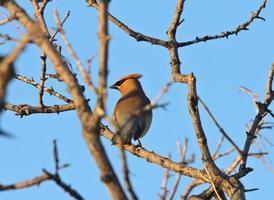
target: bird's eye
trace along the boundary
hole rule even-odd
[[[114,84],[117,86],[121,86],[122,84],[125,80],[123,79],[118,81]]]

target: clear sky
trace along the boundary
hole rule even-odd
[[[182,72],[186,73],[193,72],[197,78],[197,88],[199,96],[203,99],[219,122],[239,146],[243,147],[246,136],[246,125],[256,114],[252,98],[246,94],[239,92],[239,86],[245,86],[259,95],[260,101],[264,99],[267,74],[272,62],[274,62],[273,52],[274,42],[274,5],[270,1],[261,15],[267,21],[255,20],[247,31],[243,31],[237,36],[197,44],[180,49],[180,57],[182,64]],[[9,111],[1,113],[1,128],[14,134],[14,139],[0,138],[0,183],[7,184],[26,180],[41,174],[44,168],[53,171],[52,144],[53,139],[57,139],[61,163],[70,163],[70,167],[61,171],[62,178],[80,192],[85,199],[110,199],[108,192],[100,180],[96,165],[87,148],[81,133],[80,123],[74,111],[58,114],[33,115],[21,118]],[[143,73],[141,81],[147,95],[152,99],[158,94],[162,87],[171,77],[168,51],[161,47],[142,42],[137,42],[110,22],[109,74],[108,79],[109,86],[126,73]],[[162,97],[161,103],[169,102],[167,110],[161,109],[154,110],[153,123],[148,133],[141,141],[145,148],[164,156],[171,153],[173,161],[179,161],[176,140],[189,137],[188,155],[195,152],[196,158],[194,166],[202,169],[199,150],[187,108],[187,86],[176,83],[171,86],[167,94]],[[183,15],[184,21],[178,30],[177,39],[181,41],[193,40],[196,36],[214,35],[223,31],[231,30],[248,19],[253,11],[257,9],[261,1],[219,1],[215,0],[205,1],[186,1]],[[98,39],[97,34],[98,24],[97,11],[88,7],[84,1],[53,0],[46,9],[46,17],[50,30],[54,30],[53,8],[57,7],[62,18],[70,9],[71,15],[63,27],[72,45],[84,65],[90,56],[97,55],[91,65],[92,75],[96,83],[98,68]],[[166,32],[172,19],[177,1],[151,0],[130,1],[122,0],[110,2],[110,12],[134,30],[157,38],[166,39]],[[274,153],[273,147],[260,137],[250,152],[266,151],[270,154],[263,159],[266,163],[250,157],[247,164],[255,170],[242,179],[246,189],[259,188],[259,190],[245,194],[248,200],[273,199],[274,173],[272,160]],[[158,199],[164,169],[128,153],[130,173],[134,188],[140,199]],[[0,200],[59,199],[72,199],[52,182],[46,182],[38,186],[20,190],[0,193]],[[29,45],[15,65],[17,73],[39,81],[40,75],[40,50],[33,45]],[[7,102],[15,104],[25,104],[38,105],[38,90],[14,79],[8,88]],[[218,142],[221,134],[208,117],[201,106],[200,109],[202,122],[212,153]],[[121,181],[121,163],[117,149],[108,140],[102,139],[106,150]],[[1,35],[7,33],[15,37],[24,32],[23,28],[16,22],[8,26],[0,26]],[[117,91],[108,90],[107,112],[110,116],[119,95]],[[68,95],[64,85],[59,85],[54,81],[50,80],[45,83],[47,87],[52,87],[60,93]],[[220,159],[217,163],[220,168],[225,170],[231,163],[236,153],[225,159]],[[33,18],[33,10],[30,1],[18,1],[25,9]],[[11,42],[0,46],[1,54],[9,52],[16,45]],[[176,198],[183,193],[190,179],[183,177]],[[45,105],[63,103],[45,93]],[[274,138],[272,130],[263,130],[262,135],[272,142]],[[94,106],[95,96],[88,90],[85,94],[90,100],[90,106]],[[70,61],[75,72],[78,73],[74,63],[63,46],[63,53]],[[168,190],[172,187],[176,176],[174,175],[169,179]],[[223,152],[231,147],[227,141],[221,151]],[[59,44],[63,45],[62,39],[57,37]],[[54,71],[48,64],[49,73]],[[265,120],[274,121],[268,116]],[[1,14],[7,12],[1,8]],[[78,74],[80,82],[84,83]],[[18,32],[15,25],[20,27]]]

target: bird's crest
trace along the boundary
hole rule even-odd
[[[132,73],[134,74],[130,74],[122,77],[118,80],[120,81],[128,79],[138,79],[142,77],[142,75],[137,73]]]
[[[142,77],[142,75],[137,73],[132,73],[134,74],[130,74],[122,77],[113,85],[109,87],[113,89],[118,89],[118,88],[125,80],[130,79],[138,79]]]

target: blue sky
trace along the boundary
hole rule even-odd
[[[193,72],[197,78],[197,89],[199,96],[203,99],[219,122],[239,146],[243,147],[245,139],[245,126],[256,114],[251,96],[239,92],[239,86],[245,86],[259,95],[260,101],[264,99],[267,74],[273,60],[274,30],[274,5],[269,3],[261,15],[267,21],[257,20],[251,24],[248,31],[243,31],[237,36],[197,44],[180,49],[180,57],[182,64],[182,72],[186,73]],[[41,174],[43,168],[53,171],[52,146],[53,139],[57,139],[61,162],[72,166],[61,171],[62,178],[76,189],[87,199],[110,199],[107,190],[100,181],[96,165],[85,144],[75,111],[50,115],[36,115],[20,118],[9,111],[1,113],[1,128],[14,134],[16,138],[9,140],[0,138],[0,156],[2,160],[0,167],[0,183],[5,184],[26,180]],[[141,81],[147,95],[152,99],[158,94],[162,87],[170,78],[171,71],[168,51],[161,47],[142,42],[137,42],[110,22],[109,74],[108,85],[112,84],[123,75],[136,72],[143,74]],[[166,157],[170,152],[173,160],[180,161],[175,140],[189,138],[189,153],[196,153],[196,162],[192,165],[202,169],[199,151],[187,106],[187,85],[173,84],[166,95],[162,97],[161,102],[169,102],[167,110],[157,109],[153,111],[154,116],[151,128],[142,141],[143,147]],[[261,1],[201,1],[186,1],[183,17],[185,20],[178,30],[177,39],[181,41],[193,40],[196,36],[214,35],[223,31],[231,30],[248,19],[252,11],[256,10]],[[70,9],[71,15],[63,28],[83,64],[93,55],[97,55],[91,66],[92,78],[96,81],[98,69],[98,39],[97,35],[98,23],[97,13],[94,9],[87,7],[85,1],[53,0],[46,9],[46,18],[52,31],[55,26],[53,16],[53,8],[57,7],[61,17]],[[110,2],[110,12],[134,30],[157,38],[166,39],[166,32],[172,19],[177,1],[150,0],[132,1],[121,0]],[[158,199],[164,169],[132,155],[128,155],[129,167],[134,188],[140,199]],[[259,160],[250,157],[248,164],[254,171],[242,179],[247,189],[258,188],[260,190],[246,194],[247,199],[273,199],[274,174]],[[0,192],[0,200],[31,199],[72,199],[52,182],[46,182],[37,187],[8,192]],[[33,45],[29,45],[16,64],[16,72],[39,81],[40,75],[40,50]],[[39,90],[15,80],[9,86],[7,101],[14,104],[26,104],[37,105]],[[202,121],[211,151],[215,148],[221,134],[208,117],[201,106],[200,108]],[[120,179],[121,163],[118,151],[106,140],[102,139],[106,150]],[[108,90],[107,112],[110,116],[119,97],[118,91]],[[273,167],[272,159],[274,153],[273,146],[268,145],[265,141],[258,139],[259,145],[270,154],[265,159]],[[60,93],[68,95],[65,86],[50,80],[46,82],[46,86],[51,86]],[[0,27],[1,33],[9,33],[16,37],[20,37],[14,25]],[[219,167],[226,170],[236,154],[227,158],[217,161]],[[63,103],[53,97],[45,94],[45,105]],[[10,43],[0,46],[0,53],[8,53],[16,44]],[[19,2],[33,18],[33,9],[29,1]],[[183,177],[176,198],[183,193],[185,186],[189,183],[189,179]],[[261,133],[271,141],[274,139],[273,131],[266,130]],[[63,53],[70,61],[74,70],[78,73],[75,64],[63,46]],[[90,104],[94,106],[95,96],[87,90],[85,96],[91,99]],[[170,190],[175,180],[175,175],[170,178],[168,186]],[[227,150],[231,146],[226,142],[222,151]],[[259,151],[254,144],[251,152]],[[59,44],[63,44],[62,39],[57,37]],[[53,71],[48,62],[49,73]]]

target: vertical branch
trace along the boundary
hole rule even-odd
[[[179,0],[177,4],[174,17],[172,22],[167,32],[168,37],[169,39],[168,48],[170,52],[171,60],[172,72],[173,80],[175,80],[179,78],[179,77],[182,78],[184,83],[188,82],[187,81],[185,76],[181,75],[180,68],[181,63],[179,57],[178,52],[178,48],[176,39],[176,35],[177,29],[180,24],[180,20],[184,5],[185,1],[186,0]]]
[[[124,145],[121,145],[121,155],[123,167],[123,173],[125,185],[128,192],[131,198],[131,200],[138,200],[138,198],[135,192],[134,191],[130,180],[128,167],[127,162],[127,160],[125,150],[123,146]],[[122,144],[121,141],[120,140],[120,144]]]
[[[89,128],[84,131],[84,136],[86,140],[88,146],[94,157],[97,162],[97,164],[101,171],[101,179],[106,185],[113,199],[118,200],[122,200],[127,199],[126,195],[114,171],[105,151],[103,146],[100,141],[99,132],[99,127],[101,118],[105,113],[105,107],[107,94],[106,89],[107,68],[108,52],[108,43],[109,41],[108,30],[107,13],[109,0],[101,0],[99,3],[99,31],[98,35],[99,39],[99,76],[98,93],[96,105],[94,113],[90,118],[88,122]]]
[[[109,41],[108,30],[108,26],[107,13],[109,0],[101,0],[99,4],[99,31],[98,35],[99,39],[99,46],[100,44],[99,51],[99,74],[98,95],[97,103],[95,111],[96,112],[99,112],[95,114],[105,113],[105,109],[107,94],[106,86],[107,84],[107,72],[108,52],[108,45]],[[100,112],[97,110],[102,111]]]
[[[196,78],[193,73],[189,74],[181,74],[180,69],[180,65],[181,65],[178,52],[178,43],[176,40],[176,31],[180,24],[180,19],[183,9],[185,0],[178,0],[174,16],[171,24],[167,32],[168,38],[169,38],[168,45],[171,61],[172,73],[172,77],[174,81],[187,84],[188,86],[188,107],[196,135],[197,139],[200,149],[205,167],[209,172],[209,174],[212,178],[213,185],[216,185],[226,192],[228,196],[232,199],[245,199],[244,192],[244,188],[239,179],[233,177],[231,178],[225,175],[216,165],[213,160],[208,147],[206,135],[205,134],[201,123],[198,106],[198,97],[196,89]]]
[[[43,99],[44,89],[46,79],[45,74],[46,76],[46,60],[47,58],[45,53],[43,52],[42,51],[41,60],[41,71],[40,84],[40,88],[38,98],[38,105],[41,109],[42,108],[44,107]]]
[[[208,146],[206,137],[202,127],[198,107],[198,97],[196,91],[196,79],[195,77],[192,73],[189,77],[188,86],[189,86],[188,101],[188,106],[191,117],[193,122],[194,128],[198,142],[202,155],[202,159],[204,162],[205,166],[209,171],[211,173],[217,174],[221,174],[220,170],[218,169],[213,160],[210,153]]]
[[[170,170],[168,169],[166,169],[163,177],[161,188],[162,194],[160,194],[159,199],[162,200],[166,200],[168,193],[168,191],[167,186],[168,180],[170,177]],[[168,158],[170,159],[171,155],[169,154]]]
[[[44,88],[45,83],[46,79],[45,74],[46,76],[46,61],[47,57],[45,53],[46,52],[42,52],[41,59],[41,71],[40,84],[40,88],[38,96],[38,105],[40,108],[44,108],[43,100]],[[38,19],[40,26],[44,33],[49,36],[50,34],[47,27],[46,23],[44,19],[44,12],[43,12],[48,1],[44,1],[42,7],[40,7],[37,1],[38,0],[32,0],[33,7],[35,8],[35,15]]]
[[[177,140],[177,146],[178,150],[181,160],[182,164],[185,160],[186,152],[187,152],[188,142],[187,138],[185,138],[184,143],[184,149],[182,149],[182,146],[180,140]],[[173,187],[170,193],[170,195],[169,200],[173,200],[176,192],[179,185],[180,180],[182,175],[181,174],[177,174],[177,175],[174,186]]]

